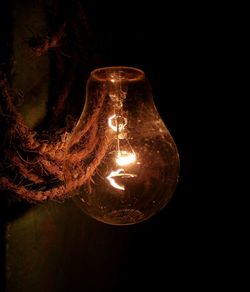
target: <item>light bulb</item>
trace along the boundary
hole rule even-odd
[[[85,213],[98,220],[109,224],[118,225],[134,224],[149,218],[163,208],[168,202],[174,193],[178,179],[179,171],[179,158],[177,149],[174,141],[159,115],[154,104],[150,85],[143,71],[136,68],[126,67],[107,67],[92,71],[87,84],[86,95],[86,100],[83,112],[69,141],[65,164],[65,175],[66,185],[69,191],[74,192],[74,201]]]

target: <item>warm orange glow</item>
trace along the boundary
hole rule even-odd
[[[116,161],[116,162],[119,166],[123,166],[131,164],[135,162],[136,161],[136,157],[135,153],[130,153],[126,151],[120,151],[117,156]]]
[[[108,124],[111,129],[115,132],[118,132],[119,133],[124,130],[124,129],[126,125],[126,120],[124,117],[124,124],[120,123],[118,125],[118,130],[117,127],[117,115],[115,114],[113,115],[112,116],[108,118]],[[115,120],[114,122],[112,121]]]
[[[115,171],[111,171],[111,173],[106,177],[109,181],[112,186],[117,189],[121,190],[125,190],[125,187],[123,185],[119,185],[115,180],[114,178],[118,177],[129,178],[135,177],[137,175],[126,173],[125,173],[124,169],[119,169]]]
[[[128,141],[127,142],[128,147],[133,151],[129,152],[124,150],[120,150],[120,139],[124,139],[126,135],[125,131],[124,131],[127,124],[127,119],[124,117],[114,114],[108,118],[108,125],[113,131],[117,133],[117,155],[115,159],[117,165],[120,166],[126,166],[135,162],[136,160],[136,156]],[[109,175],[106,177],[109,181],[110,184],[115,188],[121,190],[125,190],[124,186],[119,184],[118,182],[114,179],[118,177],[123,178],[129,178],[137,176],[133,174],[126,173],[124,169],[120,168],[122,169],[118,169],[115,171],[111,171]]]
[[[112,120],[117,116],[115,114],[113,115],[112,116],[108,118],[108,124],[111,129],[116,132],[117,130],[117,128],[114,124],[113,126]]]
[[[114,178],[112,177],[117,177],[122,175],[121,172],[125,173],[124,172],[124,170],[123,169],[119,169],[116,171],[111,171],[111,172],[107,178],[112,186],[115,188],[122,190],[125,190],[124,186],[122,186],[117,183],[116,182]]]

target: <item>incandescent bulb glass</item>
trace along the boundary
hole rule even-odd
[[[65,179],[68,190],[74,193],[74,202],[86,213],[97,220],[114,225],[124,225],[133,224],[147,219],[156,213],[165,206],[174,193],[178,179],[179,171],[179,158],[177,149],[173,139],[160,117],[154,104],[150,85],[143,71],[135,68],[125,67],[109,67],[93,70],[87,83],[86,100],[83,112],[69,140],[65,162]]]

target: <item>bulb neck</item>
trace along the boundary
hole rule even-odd
[[[101,82],[105,82],[109,81],[113,82],[117,81],[122,82],[126,81],[127,82],[139,81],[145,78],[145,75],[143,71],[139,69],[133,67],[119,66],[114,66],[112,67],[105,67],[96,69],[91,72],[91,77],[96,80]]]

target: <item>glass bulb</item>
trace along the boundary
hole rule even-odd
[[[165,206],[174,193],[178,179],[179,171],[179,158],[177,149],[174,141],[159,115],[154,104],[150,85],[143,71],[135,68],[125,67],[109,67],[93,70],[87,83],[86,100],[83,112],[69,140],[65,162],[65,180],[68,191],[73,192],[75,202],[85,213],[98,220],[109,224],[118,225],[134,224],[149,218]]]

